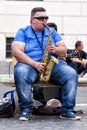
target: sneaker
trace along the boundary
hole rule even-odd
[[[19,118],[20,121],[27,121],[29,118],[29,113],[25,112],[22,112]]]
[[[81,110],[73,110],[73,113],[76,114],[83,114],[83,111]]]
[[[68,112],[66,113],[62,113],[60,116],[61,120],[62,119],[75,120],[80,120],[81,118],[81,117],[76,115],[72,112]]]
[[[83,78],[87,78],[87,73],[83,75]]]

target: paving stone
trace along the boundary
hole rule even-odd
[[[85,104],[81,105],[77,105],[75,109],[77,110],[81,110],[79,109],[83,110],[83,114],[78,114],[81,116],[81,120],[77,121],[63,120],[58,118],[60,117],[56,116],[39,116],[31,115],[31,119],[30,120],[25,122],[21,121],[20,122],[17,118],[18,115],[14,116],[16,117],[10,118],[0,118],[0,130],[66,130],[64,129],[69,130],[67,129],[74,130],[83,130],[81,129],[86,130],[87,128],[87,105],[83,105]],[[5,86],[7,85],[0,84],[0,92],[2,96],[4,92],[5,91],[9,90],[9,87]],[[83,95],[84,94],[80,92],[80,91],[79,89],[78,95],[80,96],[79,101],[81,97],[81,95],[79,95],[79,93]],[[86,91],[85,89],[84,91]],[[81,101],[80,103],[82,103]]]
[[[76,102],[77,106],[75,108],[76,110],[80,110],[80,108],[83,112],[83,114],[80,114],[81,118],[81,120],[77,121],[63,120],[58,118],[60,117],[56,116],[38,116],[32,115],[30,120],[25,122],[17,120],[17,116],[16,116],[12,118],[0,118],[0,130],[87,130],[87,87],[79,87],[77,93],[77,97]],[[0,83],[0,98],[2,98],[4,92],[5,92],[9,90],[13,89],[15,88],[12,88]],[[2,73],[8,74],[8,70],[5,70],[3,69],[1,73]],[[6,71],[6,73],[4,72]],[[3,66],[3,63],[2,64]]]

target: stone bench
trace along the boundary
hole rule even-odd
[[[13,75],[10,75],[10,78],[9,75],[5,75],[4,73],[4,75],[0,74],[0,83],[6,84],[11,86],[15,86],[14,83],[14,79]],[[36,86],[40,87],[38,86],[43,87],[61,87],[50,83],[38,82],[32,85],[38,87]],[[86,87],[87,85],[87,78],[79,77],[78,80],[78,86]]]

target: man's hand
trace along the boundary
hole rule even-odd
[[[49,47],[49,51],[54,54],[55,54],[56,48],[57,47],[53,45]]]
[[[45,63],[40,62],[36,62],[34,67],[40,72],[43,72],[45,68],[46,64],[45,66]]]
[[[85,60],[84,58],[82,61],[82,65],[85,69],[86,68],[87,62],[86,58]]]

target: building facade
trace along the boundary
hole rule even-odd
[[[47,22],[54,22],[56,23],[58,27],[58,31],[62,36],[67,46],[67,48],[74,48],[74,45],[77,40],[82,40],[84,43],[84,50],[87,51],[87,0],[34,0],[21,0],[23,1],[17,0],[13,0],[15,1],[9,0],[1,0],[0,3],[0,61],[5,61],[12,58],[11,49],[11,43],[15,35],[15,34],[19,28],[24,27],[30,24],[30,13],[32,8],[37,6],[41,6],[45,8],[47,11],[48,16],[49,14],[49,21]]]

